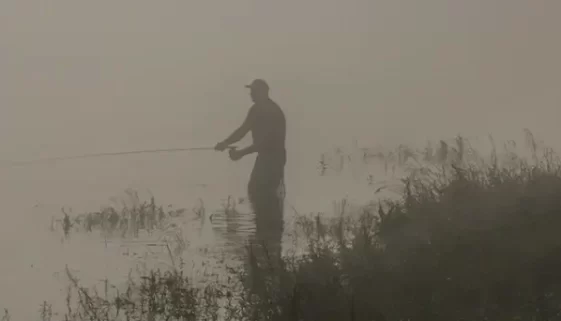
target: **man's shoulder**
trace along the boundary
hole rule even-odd
[[[275,110],[279,113],[284,114],[284,113],[282,109],[279,104],[274,101],[270,99],[268,103],[269,107],[270,107],[274,110]]]
[[[255,104],[251,105],[248,111],[249,114],[254,114],[258,111],[259,107],[257,103],[253,103]]]
[[[253,104],[250,108],[250,113],[256,115],[277,115],[282,114],[280,115],[284,116],[284,113],[281,107],[274,101],[270,99],[268,101],[264,101],[256,103]]]
[[[269,105],[270,103],[273,107],[274,106],[278,108],[280,108],[280,105],[278,103],[271,99],[269,99],[268,103],[269,101]]]

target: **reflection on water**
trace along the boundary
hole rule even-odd
[[[226,210],[221,210],[213,213],[211,220],[213,233],[217,239],[214,245],[216,251],[220,251],[228,254],[228,256],[233,255],[237,258],[241,256],[245,255],[245,243],[255,235],[255,215],[249,211],[240,212],[237,210],[230,211]]]

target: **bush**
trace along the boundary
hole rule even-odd
[[[531,165],[522,161],[503,169],[494,163],[484,167],[454,167],[452,175],[428,180],[412,177],[404,180],[405,190],[402,199],[385,201],[375,207],[365,207],[359,219],[352,222],[342,219],[332,223],[308,220],[307,226],[315,226],[313,233],[309,233],[309,254],[297,260],[286,260],[282,286],[260,295],[274,301],[280,308],[279,317],[284,320],[552,320],[561,319],[561,238],[558,233],[561,222],[561,166],[548,153],[539,164]]]

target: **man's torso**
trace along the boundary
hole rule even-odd
[[[286,162],[286,151],[285,147],[286,129],[286,121],[285,116],[281,108],[272,100],[267,101],[255,104],[252,108],[255,115],[252,130],[252,137],[254,142],[266,137],[267,137],[264,148],[259,153],[260,158],[269,156],[283,159],[283,163]]]

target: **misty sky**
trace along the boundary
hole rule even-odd
[[[145,148],[159,148],[198,145],[212,145],[230,132],[245,115],[250,102],[244,85],[256,77],[265,78],[271,84],[273,98],[285,109],[289,123],[289,149],[298,150],[314,142],[321,144],[341,136],[346,142],[350,136],[396,142],[453,135],[458,132],[486,134],[490,129],[519,131],[524,125],[550,140],[561,133],[556,127],[561,111],[561,2],[557,0],[344,0],[312,0],[252,1],[248,0],[164,1],[37,1],[1,0],[0,5],[0,158],[7,159]]]
[[[139,149],[212,146],[231,132],[243,120],[251,103],[245,85],[258,76],[270,82],[272,98],[284,109],[288,122],[287,203],[302,213],[332,210],[331,202],[349,194],[351,201],[372,199],[372,191],[357,169],[354,177],[321,177],[314,171],[319,155],[334,144],[350,144],[356,136],[362,145],[393,144],[451,137],[458,133],[485,136],[491,131],[509,136],[527,126],[549,143],[561,148],[561,16],[561,0],[107,0],[0,0],[0,160],[32,160],[37,158]],[[210,211],[219,208],[222,197],[244,195],[252,161],[232,162],[225,155],[212,152],[97,159],[15,169],[0,168],[3,222],[0,226],[0,253],[5,260],[0,266],[0,292],[0,303],[18,320],[36,312],[28,306],[58,296],[60,283],[53,277],[64,265],[91,270],[92,280],[121,265],[118,258],[106,256],[106,249],[84,242],[59,244],[56,235],[46,231],[52,217],[61,217],[60,207],[73,208],[75,213],[114,204],[107,200],[130,187],[155,194],[158,204],[189,208],[199,205],[199,196]]]

